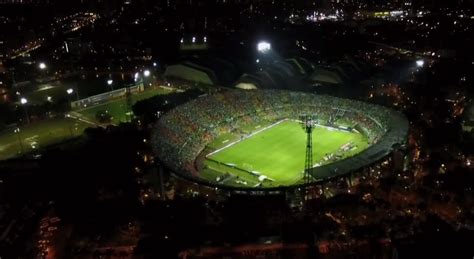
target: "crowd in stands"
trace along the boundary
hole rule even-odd
[[[198,174],[197,170],[191,170],[194,166],[194,160],[212,140],[221,134],[238,128],[245,124],[274,121],[288,118],[295,119],[304,114],[314,114],[319,124],[332,126],[337,125],[343,125],[348,128],[355,129],[366,135],[369,142],[376,143],[390,128],[392,111],[383,107],[352,100],[306,93],[276,90],[258,90],[252,91],[232,90],[212,95],[205,95],[183,105],[179,106],[162,116],[156,125],[152,136],[154,149],[158,157],[174,170],[180,171],[185,170],[193,174]]]

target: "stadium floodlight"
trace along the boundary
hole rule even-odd
[[[264,53],[268,52],[271,48],[271,44],[265,41],[264,41],[257,43],[257,49],[259,52]]]
[[[26,98],[22,97],[20,100],[20,103],[23,104],[23,105],[28,103],[28,100]]]
[[[113,84],[113,80],[112,79],[108,79],[110,80],[107,80],[107,83],[109,86]]]
[[[421,60],[417,60],[416,63],[417,67],[423,67],[424,65],[424,60],[420,59]]]
[[[75,91],[71,88],[67,89],[67,94],[69,94],[69,95],[73,93]]]
[[[40,62],[38,68],[39,66],[39,69],[43,70],[47,68],[46,64],[44,62]]]
[[[145,77],[149,77],[151,74],[150,70],[145,70],[143,74],[144,74]]]

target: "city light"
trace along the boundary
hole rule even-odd
[[[139,77],[139,73],[137,71],[134,75],[134,81],[137,82]]]
[[[424,65],[424,60],[417,60],[416,63],[417,67],[423,67]]]
[[[149,70],[145,70],[143,74],[144,74],[145,77],[149,77],[151,73]]]
[[[23,104],[27,104],[28,102],[29,101],[25,98],[23,96],[20,100],[20,103]]]
[[[67,94],[69,94],[69,95],[73,93],[75,91],[71,88],[67,89]]]
[[[109,86],[113,84],[113,80],[112,79],[108,79],[110,80],[107,80],[107,83]]]
[[[47,66],[46,65],[44,62],[40,62],[42,63],[39,63],[39,69],[43,70],[46,69]]]
[[[263,41],[257,44],[257,50],[262,53],[264,53],[268,52],[271,48],[271,44],[267,42]]]

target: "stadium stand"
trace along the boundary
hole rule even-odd
[[[366,136],[371,145],[358,155],[341,160],[322,166],[314,168],[312,175],[318,175],[317,179],[322,181],[346,174],[367,166],[389,154],[395,146],[406,143],[408,128],[408,122],[406,118],[397,112],[387,108],[358,101],[327,96],[281,90],[232,90],[212,95],[205,95],[178,107],[162,116],[155,126],[152,137],[154,151],[158,158],[174,171],[182,176],[213,186],[220,184],[207,182],[199,177],[199,172],[195,164],[196,157],[219,135],[252,123],[272,122],[284,119],[294,119],[303,114],[316,114],[320,125],[343,125],[351,129],[356,129]]]

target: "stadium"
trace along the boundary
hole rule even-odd
[[[158,160],[179,177],[212,187],[234,190],[263,190],[270,191],[298,187],[304,184],[306,144],[307,137],[300,120],[302,115],[314,115],[313,148],[312,154],[314,165],[308,170],[312,183],[320,183],[355,172],[380,160],[390,154],[395,148],[405,144],[408,130],[408,122],[404,116],[397,112],[387,108],[358,101],[307,93],[278,90],[231,90],[211,95],[205,95],[175,108],[162,116],[155,125],[152,135],[152,144]]]

